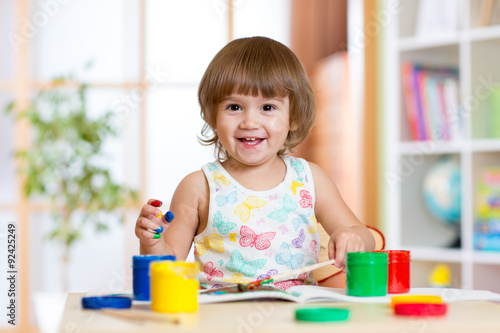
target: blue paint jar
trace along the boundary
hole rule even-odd
[[[150,263],[154,261],[175,261],[177,257],[169,255],[165,256],[151,255],[139,255],[137,256],[133,256],[133,292],[135,300],[148,301],[150,300]]]

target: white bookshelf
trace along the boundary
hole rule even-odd
[[[476,185],[481,167],[500,164],[500,139],[489,138],[484,128],[487,124],[487,115],[482,111],[486,99],[476,90],[490,77],[492,82],[500,83],[500,25],[479,27],[477,23],[478,5],[481,1],[473,0],[457,0],[459,28],[454,32],[443,34],[436,33],[428,36],[418,36],[414,34],[418,11],[419,1],[383,0],[381,10],[385,12],[383,40],[383,100],[384,164],[382,177],[384,177],[384,206],[385,226],[384,230],[388,249],[410,249],[412,257],[412,287],[422,287],[426,285],[428,276],[436,263],[446,263],[451,267],[453,287],[484,289],[500,292],[500,252],[475,251],[473,244],[473,230],[475,215]],[[461,138],[453,141],[412,141],[402,95],[401,64],[404,60],[439,66],[454,66],[459,69],[461,102],[463,106]],[[425,173],[441,156],[454,156],[460,163],[462,197],[460,229],[443,224],[430,214],[424,204],[421,188]],[[461,241],[460,247],[450,249],[449,244],[456,240],[457,230]],[[390,175],[401,175],[401,181],[391,181]]]

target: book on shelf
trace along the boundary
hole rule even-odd
[[[388,294],[384,296],[364,297],[346,295],[346,289],[324,287],[309,285],[303,285],[290,287],[285,291],[272,286],[262,285],[258,289],[240,292],[236,286],[231,286],[223,288],[199,291],[198,302],[204,304],[239,301],[260,300],[277,300],[301,303],[328,302],[361,303],[391,303],[391,297],[398,295],[406,295],[410,294],[419,295],[430,295],[441,296],[444,302],[448,302],[464,300],[485,300],[500,301],[500,295],[489,291],[479,290],[468,290],[445,288],[411,288],[409,293],[403,294]]]
[[[407,62],[402,64],[402,77],[404,109],[405,109],[409,125],[411,138],[414,141],[424,141],[428,140],[439,141],[447,141],[458,140],[460,137],[460,118],[458,114],[459,106],[459,80],[458,69],[453,67],[438,67],[426,66],[414,63]]]
[[[483,167],[480,171],[477,187],[476,206],[476,220],[474,228],[474,247],[479,250],[483,250],[500,251],[500,166],[492,166],[488,167]]]

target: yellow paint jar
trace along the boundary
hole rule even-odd
[[[199,283],[197,279],[197,275],[199,271],[199,267],[198,263],[190,263],[171,261],[158,261],[151,263],[150,267],[151,285],[151,307],[153,311],[166,313],[195,312],[198,308],[198,295]]]

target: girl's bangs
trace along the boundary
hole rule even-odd
[[[290,79],[281,73],[277,73],[276,70],[272,71],[261,70],[237,70],[226,72],[223,78],[220,82],[221,85],[218,91],[220,92],[219,101],[221,101],[226,97],[235,94],[257,96],[260,94],[265,97],[282,97],[289,96],[291,91]]]

